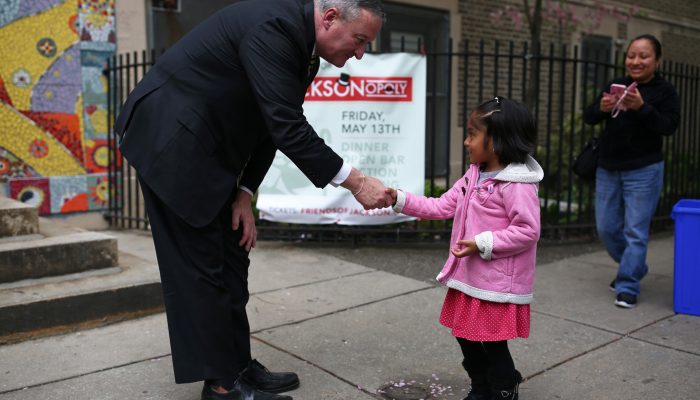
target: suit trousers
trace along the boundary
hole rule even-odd
[[[173,365],[176,383],[186,383],[210,379],[230,379],[244,369],[251,360],[249,324],[245,307],[249,298],[247,282],[249,262],[248,252],[238,244],[242,230],[233,231],[231,206],[235,190],[212,222],[201,228],[192,227],[172,211],[144,182],[140,180],[146,208],[149,218],[159,266],[168,325]]]

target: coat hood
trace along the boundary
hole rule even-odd
[[[507,182],[530,183],[538,183],[543,179],[544,175],[543,169],[541,167],[534,158],[528,155],[525,163],[511,163],[494,177],[494,179]]]

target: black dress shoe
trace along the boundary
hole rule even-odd
[[[242,394],[241,400],[293,400],[293,398],[289,396],[276,394],[262,391],[257,389],[252,386],[245,380],[241,376],[236,382],[233,390],[237,391]]]
[[[272,393],[280,393],[298,388],[300,383],[297,374],[292,372],[271,372],[256,360],[252,360],[246,369],[241,375],[244,380],[253,387],[261,391]]]
[[[226,393],[219,393],[213,390],[212,385],[205,384],[202,390],[201,400],[246,400],[242,392],[236,389],[233,389]]]

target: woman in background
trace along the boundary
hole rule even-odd
[[[680,99],[674,87],[658,73],[662,52],[662,45],[654,35],[644,34],[633,39],[628,46],[625,60],[626,76],[615,79],[606,86],[604,91],[613,84],[623,85],[630,89],[617,94],[602,92],[594,103],[584,111],[584,122],[594,125],[605,121],[605,127],[600,138],[598,167],[596,173],[596,195],[595,206],[597,231],[609,254],[619,265],[617,274],[610,286],[616,293],[615,305],[629,309],[635,307],[640,290],[640,281],[648,272],[646,257],[650,223],[655,212],[663,183],[664,167],[662,149],[662,137],[672,135],[678,127],[680,116]]]

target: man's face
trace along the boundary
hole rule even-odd
[[[329,8],[320,17],[321,21],[316,30],[316,54],[335,66],[340,67],[344,66],[347,60],[353,57],[361,59],[364,54],[367,44],[375,39],[382,26],[382,20],[377,16],[362,8],[359,17],[352,20],[345,19],[336,8]]]

